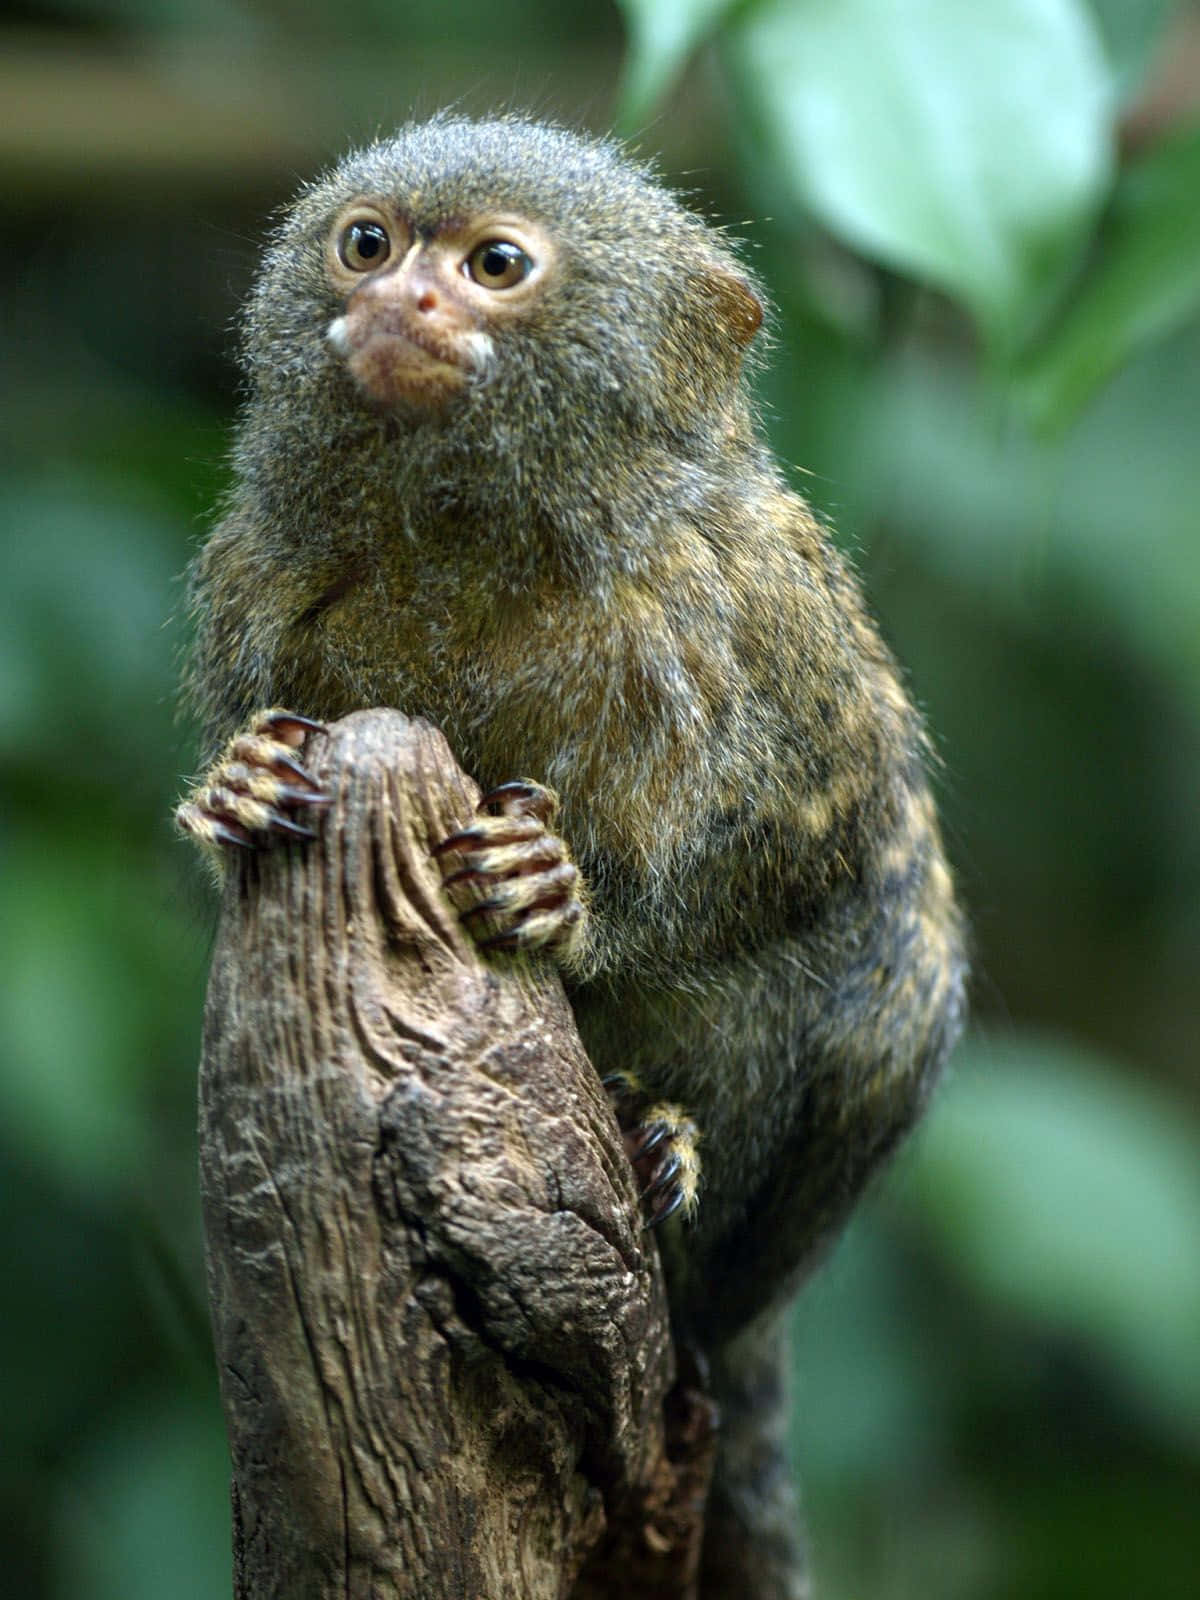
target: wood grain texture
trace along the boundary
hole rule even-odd
[[[241,857],[228,872],[206,1010],[200,1093],[201,1174],[214,1331],[232,1455],[236,1600],[422,1596],[422,1600],[691,1592],[711,1431],[685,1403],[673,1446],[663,1408],[674,1372],[657,1251],[642,1225],[619,1132],[552,967],[514,956],[481,957],[460,926],[429,849],[471,817],[479,795],[436,730],[388,711],[357,712],[311,740],[304,760],[334,796],[315,843]]]

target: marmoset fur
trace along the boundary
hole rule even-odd
[[[265,252],[244,319],[245,400],[227,509],[192,570],[197,636],[189,689],[216,764],[180,809],[180,824],[206,842],[229,848],[300,830],[316,789],[296,758],[305,723],[383,704],[432,721],[493,799],[440,853],[453,895],[489,906],[491,943],[544,948],[559,959],[587,1050],[624,1110],[653,1134],[635,1144],[655,1218],[680,1205],[661,1233],[676,1332],[708,1353],[725,1414],[708,1543],[743,1535],[765,1574],[747,1595],[799,1594],[774,1434],[778,1313],[846,1218],[866,1181],[918,1117],[961,1025],[965,941],[927,779],[928,738],[844,559],[779,468],[762,436],[749,381],[764,295],[737,248],[613,144],[510,116],[480,123],[444,115],[356,153],[302,191]]]

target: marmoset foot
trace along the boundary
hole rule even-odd
[[[446,888],[468,887],[475,896],[455,895],[462,920],[482,948],[552,949],[566,960],[582,941],[587,914],[579,875],[563,839],[546,827],[557,808],[557,797],[546,787],[526,780],[502,784],[482,797],[475,822],[439,843],[432,853],[442,863]]]
[[[698,1150],[700,1134],[693,1120],[676,1104],[651,1101],[637,1078],[626,1071],[609,1074],[603,1081],[614,1107],[637,1183],[648,1226],[656,1226],[680,1210],[689,1220],[697,1211],[701,1165]]]
[[[258,715],[249,727],[230,740],[222,754],[174,812],[176,825],[205,846],[258,849],[280,839],[312,839],[316,834],[297,817],[328,804],[330,798],[295,756],[310,731],[322,731],[322,724],[278,708]]]

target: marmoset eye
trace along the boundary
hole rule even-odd
[[[344,265],[352,271],[363,272],[375,270],[387,260],[391,252],[391,242],[386,229],[378,221],[362,219],[350,222],[342,231],[338,244],[338,255]]]
[[[493,289],[507,289],[523,281],[534,267],[534,261],[521,247],[509,241],[489,240],[478,246],[467,259],[464,270],[479,285]]]

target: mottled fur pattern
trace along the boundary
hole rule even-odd
[[[562,796],[558,822],[590,889],[590,931],[568,978],[582,1033],[599,1071],[633,1071],[654,1095],[683,1104],[702,1130],[703,1181],[696,1223],[668,1225],[673,1307],[681,1332],[716,1351],[749,1319],[787,1296],[847,1214],[867,1177],[917,1117],[961,1022],[964,942],[925,775],[927,739],[845,564],[762,443],[745,368],[757,285],[732,246],[611,145],[512,118],[479,125],[444,116],[353,156],[302,193],[268,250],[244,323],[248,390],[228,511],[194,566],[192,596],[199,630],[190,688],[213,749],[260,706],[276,704],[325,719],[378,703],[431,719],[484,788],[519,775],[550,785]],[[492,367],[443,410],[381,411],[364,400],[324,333],[342,308],[321,263],[330,222],[350,198],[388,194],[421,226],[479,210],[520,212],[550,230],[561,253],[552,280],[526,320],[497,329]]]

